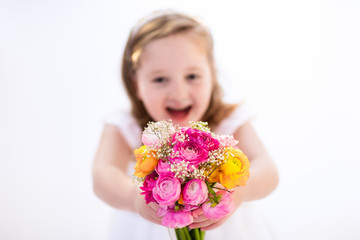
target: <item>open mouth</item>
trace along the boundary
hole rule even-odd
[[[185,119],[188,115],[192,107],[190,106],[187,107],[179,109],[177,109],[169,107],[166,108],[167,111],[171,117],[172,118],[175,120],[180,120]]]

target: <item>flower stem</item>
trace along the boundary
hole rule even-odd
[[[203,240],[204,240],[205,236],[205,231],[203,231],[200,229],[199,228],[200,234],[200,239]]]
[[[196,229],[192,229],[194,230],[194,234],[195,240],[201,240],[199,231],[201,230],[198,228],[194,228]]]
[[[175,229],[176,236],[177,240],[181,240],[180,235],[180,229]]]
[[[191,238],[188,230],[187,227],[183,227],[185,228],[179,228],[175,229],[175,233],[176,233],[177,240],[192,240]]]
[[[186,235],[185,237],[184,229],[182,228],[178,230],[181,230],[179,231],[180,233],[180,240],[187,240]]]
[[[218,204],[221,197],[216,195],[215,191],[213,190],[213,186],[212,186],[207,182],[206,181],[207,188],[209,192],[213,197],[209,197],[209,198],[213,204],[216,204],[214,205]]]
[[[210,177],[213,172],[217,169],[217,165],[212,171],[210,174],[209,173],[207,177]]]
[[[216,196],[216,193],[215,192],[207,181],[206,182],[207,188],[211,195],[212,194],[214,196]]]
[[[187,227],[183,227],[185,228],[182,228],[184,233],[186,237],[186,240],[191,240],[191,237],[189,231]]]
[[[224,188],[212,187],[212,188],[220,190],[226,191],[230,193],[231,193],[233,192],[229,190]]]

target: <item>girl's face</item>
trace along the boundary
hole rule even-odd
[[[176,34],[152,41],[144,48],[140,60],[140,66],[136,72],[136,82],[137,96],[143,103],[150,116],[156,121],[172,119],[174,123],[183,126],[187,126],[189,121],[198,121],[205,113],[209,105],[213,85],[212,80],[211,71],[206,52],[206,48],[201,43],[198,38],[187,33],[183,34]]]

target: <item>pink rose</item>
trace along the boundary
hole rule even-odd
[[[158,180],[157,178],[156,184],[152,190],[154,199],[158,202],[160,206],[168,206],[172,205],[179,199],[181,190],[181,184],[179,179],[175,178],[171,175],[167,174],[168,175],[159,175]]]
[[[186,161],[191,166],[199,167],[198,166],[199,164],[207,160],[208,158],[208,152],[207,148],[205,148],[197,143],[196,141],[191,141],[191,139],[188,140],[183,142],[177,142],[176,144],[173,148],[174,153],[172,157],[168,160],[172,163],[178,163],[182,161]]]
[[[156,171],[159,175],[161,174],[165,175],[163,174],[169,174],[169,175],[173,174],[170,170],[170,164],[167,162],[165,162],[161,160],[159,160],[157,165],[155,169]]]
[[[159,207],[158,214],[159,217],[164,216],[161,220],[161,224],[164,226],[171,228],[182,228],[187,226],[191,224],[194,220],[192,215],[191,212],[187,211],[181,210],[176,211],[171,209],[166,210]]]
[[[218,135],[214,137],[219,141],[219,146],[224,148],[228,147],[237,148],[238,141],[236,140],[235,140],[233,136],[223,135]]]
[[[193,205],[198,205],[206,201],[208,197],[208,190],[206,184],[203,180],[195,179],[193,179],[186,183],[184,187],[182,192],[183,200],[184,204]]]
[[[229,192],[221,190],[216,193],[217,196],[221,195],[221,198],[219,203],[214,206],[213,205],[215,204],[210,201],[207,202],[202,205],[202,209],[205,216],[210,219],[215,220],[220,219],[227,215],[228,214],[233,211],[234,207],[233,201]]]
[[[182,127],[181,129],[175,132],[174,133],[172,136],[171,142],[174,143],[179,142],[177,141],[181,141],[185,140],[183,138],[185,135],[185,131],[189,128],[185,127]]]
[[[158,143],[160,142],[160,140],[155,134],[149,133],[143,133],[142,136],[142,141],[144,145],[149,146],[153,146]]]

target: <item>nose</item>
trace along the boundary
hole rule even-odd
[[[179,78],[173,80],[171,86],[169,93],[169,100],[173,102],[174,104],[178,105],[182,105],[187,104],[187,102],[189,99],[189,87],[190,87],[186,81],[186,80],[179,77]]]

